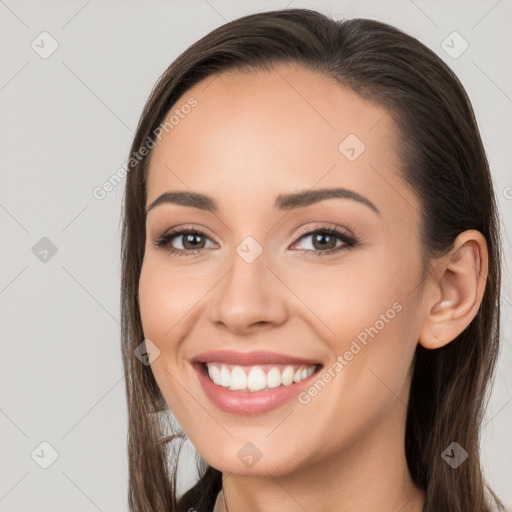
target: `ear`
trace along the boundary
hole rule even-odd
[[[455,339],[470,323],[476,315],[481,303],[485,288],[488,272],[488,253],[485,237],[477,230],[468,230],[460,234],[456,239],[452,251],[437,260],[435,270],[428,279],[424,300],[425,310],[424,320],[420,330],[418,342],[425,348],[430,349],[440,348]]]

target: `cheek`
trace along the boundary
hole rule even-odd
[[[139,302],[141,318],[145,336],[161,344],[173,339],[173,335],[179,324],[185,317],[199,297],[201,288],[200,279],[195,276],[180,271],[166,263],[165,256],[150,254],[145,257],[141,272],[139,284]],[[159,347],[162,349],[170,347]]]
[[[400,431],[400,420],[407,407],[411,365],[416,344],[414,335],[415,309],[402,301],[391,302],[390,308],[368,307],[372,313],[363,314],[359,310],[357,319],[348,308],[334,326],[337,335],[332,341],[331,346],[337,357],[336,361],[324,370],[327,378],[320,377],[300,398],[300,414],[307,416],[314,415],[318,420],[319,430],[313,444],[321,443],[322,447],[318,457],[337,450],[342,446],[356,445],[359,438],[385,432],[389,435],[390,430]],[[281,443],[287,443],[284,434]],[[379,316],[382,312],[384,320]],[[390,420],[394,426],[390,428]],[[374,311],[379,313],[376,317]]]
[[[159,356],[151,363],[151,370],[160,389],[168,405],[172,409],[178,407],[185,398],[180,396],[181,388],[172,377],[176,375],[178,340],[175,333],[189,306],[185,307],[184,297],[187,293],[187,289],[181,286],[177,280],[177,272],[171,273],[162,262],[158,256],[146,253],[141,272],[138,291],[140,315],[145,339],[151,340],[160,350]]]
[[[190,370],[181,353],[183,342],[201,313],[205,301],[201,299],[212,286],[212,268],[179,270],[175,265],[170,265],[166,255],[147,251],[143,264],[139,281],[139,307],[144,337],[151,340],[160,350],[159,356],[151,365],[154,376],[171,409],[180,405],[180,401],[186,404],[187,394],[182,390],[181,379],[176,380],[176,375],[183,375]]]
[[[336,421],[345,422],[347,411],[350,411],[351,420],[362,425],[369,422],[372,414],[378,415],[397,402],[397,396],[407,404],[407,397],[409,373],[417,342],[419,298],[416,287],[421,278],[421,268],[418,260],[412,253],[406,258],[397,254],[373,251],[363,263],[359,258],[357,267],[350,265],[348,259],[346,266],[321,269],[306,278],[305,274],[297,281],[296,292],[312,310],[309,321],[315,323],[320,338],[330,345],[333,362],[326,387],[331,388],[331,392],[322,393],[317,400],[326,402],[320,407],[326,411],[332,403],[344,404],[338,409],[331,409]],[[334,363],[336,355],[339,365]]]
[[[179,299],[187,291],[176,283],[176,273],[172,277],[169,271],[164,268],[158,260],[150,255],[144,261],[141,272],[139,284],[139,306],[143,330],[145,339],[151,340],[158,348],[160,352],[158,357],[151,363],[151,370],[160,389],[168,405],[173,408],[177,395],[179,397],[179,385],[177,390],[172,377],[176,374],[177,354],[179,345],[176,334],[180,321],[185,314],[184,301]]]
[[[338,354],[350,348],[351,341],[357,338],[362,342],[375,336],[386,337],[387,333],[391,336],[390,342],[403,340],[402,336],[392,337],[391,333],[403,319],[405,302],[412,305],[411,301],[416,299],[413,292],[421,278],[420,266],[414,254],[408,254],[406,259],[398,250],[393,252],[388,247],[367,249],[358,253],[347,254],[345,258],[335,265],[314,265],[309,262],[302,262],[292,267],[280,269],[285,281],[293,284],[293,290],[309,311],[309,317],[303,321],[317,325],[319,337],[326,340]]]

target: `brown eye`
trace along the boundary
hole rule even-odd
[[[155,245],[164,249],[171,254],[177,254],[181,255],[194,254],[199,250],[207,248],[206,244],[210,240],[206,234],[197,229],[187,229],[185,230],[178,230],[169,232],[162,235],[155,241]]]
[[[192,250],[200,248],[203,248],[205,244],[205,240],[203,234],[186,234],[178,236],[182,237],[182,245],[185,250]]]
[[[317,250],[328,249],[332,249],[336,247],[337,241],[336,237],[332,235],[328,234],[323,234],[320,233],[312,235],[312,242],[313,247]]]
[[[301,244],[310,247],[302,247],[300,250],[311,253],[316,255],[327,254],[343,249],[347,249],[356,245],[356,241],[355,238],[336,228],[330,227],[321,227],[302,234],[292,247],[296,247],[302,240],[312,239],[310,243]]]

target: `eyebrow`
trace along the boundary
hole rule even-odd
[[[370,200],[356,192],[343,188],[323,188],[325,189],[308,190],[290,194],[280,195],[276,197],[274,208],[283,211],[287,211],[308,206],[321,201],[334,198],[352,199],[366,206],[379,215],[380,211]],[[152,202],[145,210],[146,214],[160,204],[169,203],[192,207],[215,213],[219,211],[218,205],[214,199],[202,193],[177,191],[175,192],[165,192]]]

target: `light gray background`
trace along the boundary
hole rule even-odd
[[[381,1],[242,1],[200,0],[176,2],[152,1],[26,1],[0,0],[0,38],[3,47],[0,83],[2,181],[0,191],[1,250],[0,255],[1,356],[0,363],[0,511],[126,511],[126,416],[119,341],[119,223],[123,184],[99,201],[91,194],[125,162],[142,106],[157,78],[188,45],[224,22],[255,11],[291,7],[311,7],[341,17],[366,16],[386,21],[407,31],[436,51],[457,73],[472,99],[489,157],[504,223],[503,232],[507,262],[511,253],[512,190],[511,159],[512,63],[512,2],[508,0],[434,2],[425,0]],[[512,505],[512,389],[510,322],[510,270],[506,264],[503,294],[503,349],[481,443],[487,479],[506,502]],[[45,60],[30,47],[43,31],[48,31],[60,47]],[[459,58],[450,57],[440,45],[455,30],[470,44]],[[43,237],[48,237],[59,251],[45,263],[36,258],[31,249]],[[45,471],[30,457],[34,449],[43,463],[51,450],[37,447],[45,440],[58,452],[58,459]],[[184,465],[184,487],[191,484],[195,474]]]

